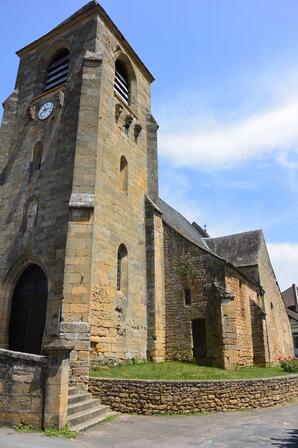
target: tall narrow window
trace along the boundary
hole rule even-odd
[[[122,292],[123,294],[127,295],[128,291],[128,253],[125,245],[121,244],[119,247],[118,251],[117,260],[117,290]]]
[[[45,87],[45,91],[53,88],[63,83],[67,80],[68,75],[69,63],[69,51],[66,49],[61,49],[55,56],[52,60],[48,67],[47,72]]]
[[[42,155],[43,147],[41,142],[38,142],[34,147],[33,151],[32,160],[32,165],[33,171],[39,170],[41,167]]]
[[[186,306],[190,306],[191,304],[191,289],[189,288],[184,288],[183,292],[184,300],[184,305]]]
[[[128,164],[127,159],[123,156],[122,155],[120,162],[120,190],[125,193],[127,194],[128,192]]]
[[[115,74],[114,89],[116,93],[120,96],[123,101],[127,104],[129,103],[129,97],[130,93],[129,91],[130,87],[129,84],[129,80],[126,69],[124,65],[121,61],[117,60],[115,66]]]

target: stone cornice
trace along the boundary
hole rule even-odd
[[[70,209],[71,208],[82,208],[93,209],[95,205],[95,195],[91,193],[72,193],[71,196],[69,204]]]

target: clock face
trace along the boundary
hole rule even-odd
[[[44,120],[48,118],[52,113],[54,109],[54,105],[53,102],[49,101],[48,101],[41,106],[39,110],[38,115],[39,120]]]

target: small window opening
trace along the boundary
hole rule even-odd
[[[124,244],[120,244],[118,251],[117,260],[117,290],[122,292],[123,294],[127,295],[128,291],[128,253],[126,248]]]
[[[273,306],[274,308],[272,301],[270,304],[271,309],[273,309]]]
[[[120,162],[120,190],[125,193],[127,194],[128,192],[128,164],[127,159],[123,156],[122,155]]]
[[[123,101],[127,104],[129,103],[129,80],[124,64],[120,61],[116,61],[115,68],[115,74],[114,89],[116,93],[120,96]]]
[[[191,292],[190,288],[184,288],[183,292],[184,300],[184,305],[186,306],[190,306],[191,304]]]
[[[42,158],[43,147],[41,141],[34,146],[33,152],[32,163],[32,167],[33,171],[35,171],[40,170],[41,166]]]
[[[61,49],[56,55],[48,67],[47,72],[45,87],[45,91],[53,88],[63,83],[67,80],[69,67],[69,57],[70,55],[68,49]]]

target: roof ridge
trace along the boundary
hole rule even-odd
[[[235,236],[251,234],[255,233],[259,234],[263,234],[263,230],[261,229],[254,229],[256,230],[252,230],[235,233],[222,236],[218,237],[207,237],[202,239],[208,239],[212,240],[228,238]]]

